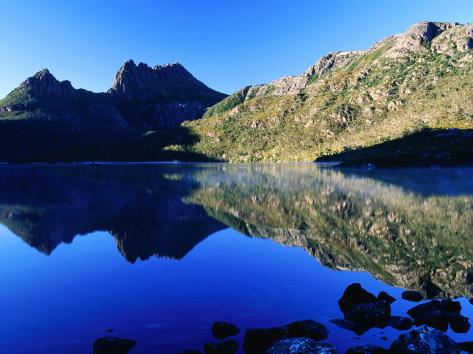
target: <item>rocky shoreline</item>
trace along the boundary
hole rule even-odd
[[[438,299],[420,303],[406,312],[410,317],[395,316],[391,315],[391,304],[397,300],[383,290],[376,296],[366,290],[358,283],[353,283],[347,287],[338,303],[344,319],[331,321],[344,329],[350,330],[360,335],[370,328],[380,328],[391,327],[404,332],[386,348],[373,345],[354,346],[347,350],[346,354],[416,353],[435,354],[444,354],[465,352],[473,354],[473,341],[463,342],[456,342],[445,333],[449,328],[456,333],[467,333],[471,327],[469,319],[462,315],[460,302],[449,299]],[[325,325],[310,319],[290,323],[282,326],[266,328],[251,328],[246,330],[241,348],[247,354],[280,354],[284,353],[303,354],[340,354],[335,345],[323,341],[328,338],[329,332]],[[240,329],[232,323],[222,321],[213,323],[211,330],[215,341],[207,342],[203,344],[203,353],[208,354],[235,354],[240,348],[240,343],[232,338],[240,333]],[[99,339],[93,345],[93,354],[126,354],[130,352],[137,341],[107,336]],[[425,299],[419,292],[405,291],[402,295],[403,299],[413,302],[420,302]],[[181,352],[178,354],[196,354],[202,351],[194,349]]]

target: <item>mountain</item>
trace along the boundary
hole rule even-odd
[[[184,140],[189,143],[187,135],[179,125],[182,121],[200,118],[208,107],[227,96],[209,88],[195,78],[180,64],[172,64],[151,68],[144,64],[135,65],[133,61],[128,61],[118,72],[112,88],[107,93],[95,93],[81,89],[75,89],[69,81],[58,81],[46,68],[29,78],[0,101],[0,161],[59,161],[104,159],[120,160],[122,154],[127,153],[130,159],[153,159],[153,154],[158,154],[166,144],[175,144]]]
[[[224,99],[226,95],[211,89],[195,78],[179,63],[156,66],[152,68],[145,64],[141,63],[137,65],[131,60],[123,65],[118,72],[112,87],[108,92],[118,101],[125,115],[130,118],[130,123],[141,129],[154,129],[164,126],[174,126],[186,120],[192,120],[200,118],[205,112],[206,108]]]
[[[204,155],[230,161],[312,161],[323,156],[329,161],[331,155],[378,146],[375,150],[364,150],[357,155],[359,163],[374,158],[393,158],[393,162],[401,162],[406,155],[409,163],[421,162],[426,156],[429,163],[473,163],[473,133],[473,24],[463,25],[455,23],[423,22],[411,27],[407,32],[381,40],[365,51],[334,52],[327,55],[298,76],[281,78],[268,84],[249,86],[237,92],[210,108],[201,120],[183,124],[199,138],[193,149]],[[439,139],[446,134],[463,142],[458,151],[453,151],[448,139]],[[382,144],[396,141],[400,143],[387,146]],[[349,159],[352,155],[343,155]]]

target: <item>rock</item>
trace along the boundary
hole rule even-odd
[[[135,345],[137,341],[127,339],[123,339],[114,337],[104,337],[96,340],[93,345],[93,354],[127,354]]]
[[[307,338],[291,338],[289,339],[284,339],[277,342],[270,348],[264,353],[269,354],[339,354],[335,347],[330,344],[324,343],[319,343],[313,339]]]
[[[228,337],[233,336],[239,333],[241,331],[236,326],[232,324],[227,322],[221,321],[222,322],[217,322],[213,323],[212,328],[212,333],[216,339],[224,339]]]
[[[311,320],[303,320],[301,321],[297,321],[284,326],[287,330],[289,337],[302,337],[309,338],[315,340],[322,340],[328,337],[328,332],[326,327],[322,324],[318,322]]]
[[[466,342],[461,342],[457,344],[459,348],[463,351],[467,352],[468,353],[473,353],[473,341],[464,341]]]
[[[364,345],[366,346],[358,346],[351,348],[347,350],[346,354],[386,354],[390,352],[388,350],[378,346],[368,345]]]
[[[466,333],[469,331],[470,327],[469,319],[459,314],[454,313],[450,313],[448,316],[448,321],[452,330],[457,333]]]
[[[423,300],[424,299],[422,294],[420,292],[414,291],[404,291],[401,296],[402,296],[403,299],[414,302],[419,302]]]
[[[207,354],[234,354],[238,351],[239,346],[238,342],[234,340],[228,340],[230,341],[218,342],[209,342],[204,344],[204,353]]]
[[[413,318],[416,325],[420,325],[424,324],[441,330],[447,331],[449,324],[454,332],[464,333],[469,330],[470,325],[469,320],[465,317],[460,315],[461,310],[461,306],[458,301],[446,300],[433,300],[431,301],[417,306],[409,310],[408,309],[408,314]]]
[[[265,351],[278,341],[282,339],[287,338],[288,334],[287,328],[283,327],[275,327],[271,328],[258,328],[248,329],[245,334],[243,346],[245,353],[250,354],[257,354],[261,353]]]
[[[424,325],[413,330],[406,334],[401,334],[392,344],[390,349],[392,353],[405,354],[409,353],[426,354],[456,354],[460,352],[458,346],[452,339],[442,332],[436,329]]]
[[[184,350],[186,351],[182,351],[175,354],[201,354],[201,352],[197,350]]]
[[[378,294],[377,299],[380,300],[381,300],[391,304],[392,303],[397,300],[395,298],[384,291],[382,291]]]
[[[367,303],[374,302],[377,300],[375,296],[362,288],[361,284],[357,283],[353,283],[347,287],[342,296],[338,302],[340,308],[343,313],[351,309],[356,305],[362,303]]]
[[[383,301],[375,301],[377,302],[365,303],[357,304],[351,309],[344,313],[345,319],[362,324],[370,326],[384,326],[389,319],[391,312],[390,305]]]
[[[411,319],[407,317],[395,316],[391,316],[388,321],[388,325],[398,330],[406,330],[411,328],[414,324],[414,323]]]
[[[358,335],[362,335],[363,334],[370,329],[374,327],[372,326],[368,326],[357,323],[343,319],[335,319],[329,321],[334,324],[340,328],[352,331],[353,332]]]

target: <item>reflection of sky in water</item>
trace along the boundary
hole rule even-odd
[[[351,332],[340,329],[329,323],[329,319],[342,318],[337,302],[346,286],[353,282],[359,282],[371,292],[387,291],[400,300],[401,289],[383,285],[366,273],[334,271],[324,267],[301,249],[281,246],[268,240],[248,238],[228,229],[216,233],[199,244],[181,261],[154,258],[133,264],[127,263],[117,250],[112,237],[108,233],[99,232],[76,238],[72,245],[60,245],[51,256],[46,256],[25,244],[3,227],[0,236],[0,352],[11,353],[89,353],[93,342],[96,338],[107,335],[106,329],[115,328],[113,335],[136,339],[137,345],[132,353],[169,352],[193,348],[200,349],[205,341],[211,340],[210,327],[214,320],[232,321],[244,330],[250,327],[281,325],[291,321],[309,318],[323,322],[330,330],[329,342],[336,344],[342,353],[350,345],[369,343],[387,346],[401,332],[388,329],[371,329],[359,339]],[[400,315],[415,304],[399,300],[393,304],[393,315]],[[463,314],[469,317],[473,315],[472,306],[466,301],[462,301]],[[453,338],[464,340],[473,338],[471,330],[467,335],[451,334]],[[388,336],[388,341],[381,340],[380,336]],[[238,339],[242,342],[243,334]]]

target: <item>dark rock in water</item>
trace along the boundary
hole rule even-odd
[[[238,351],[239,346],[238,342],[234,340],[228,340],[230,341],[218,342],[209,342],[204,344],[204,353],[207,354],[234,354]]]
[[[175,354],[201,354],[201,352],[197,350],[184,350],[186,351],[182,351]]]
[[[346,354],[386,354],[390,351],[381,347],[369,345],[364,345],[366,346],[359,346],[351,348],[347,350]]]
[[[330,322],[343,329],[349,330],[353,332],[358,335],[362,335],[363,334],[370,329],[374,327],[373,326],[369,326],[358,323],[357,323],[343,319],[332,319],[334,320],[330,320]]]
[[[466,333],[468,332],[470,328],[470,324],[469,319],[464,316],[454,313],[452,313],[448,315],[448,321],[452,330],[457,333]]]
[[[378,301],[374,302],[368,303],[363,303],[355,305],[352,309],[344,313],[346,319],[351,321],[360,323],[365,325],[376,326],[381,326],[386,324],[389,319],[391,313],[391,309],[389,304],[383,301]]]
[[[216,339],[223,339],[237,334],[241,331],[236,326],[232,324],[227,322],[221,321],[222,322],[217,322],[213,323],[212,328],[212,333]]]
[[[330,344],[324,343],[319,343],[313,339],[307,338],[292,338],[288,339],[284,339],[277,342],[270,348],[264,353],[269,354],[331,354],[339,354],[335,347]]]
[[[417,353],[428,354],[458,354],[460,351],[457,345],[452,339],[442,332],[436,329],[424,325],[418,328],[417,328],[406,334],[402,334],[392,344],[390,349],[392,353],[405,354]]]
[[[269,348],[275,343],[280,340],[288,337],[288,333],[287,328],[283,327],[275,327],[271,328],[258,328],[248,329],[245,334],[243,348],[246,354],[257,354],[261,353],[265,351]]]
[[[472,304],[473,306],[473,298],[472,298],[469,300],[470,304]]]
[[[407,317],[395,316],[391,316],[388,321],[388,325],[398,330],[406,330],[411,328],[414,324],[414,323],[411,319]]]
[[[390,303],[383,300],[377,299],[374,295],[363,289],[359,283],[355,283],[348,286],[339,302],[340,309],[344,314],[345,319],[365,325],[370,326],[374,326],[385,325],[388,320],[391,313]]]
[[[344,293],[340,299],[338,303],[341,311],[345,313],[347,311],[351,309],[356,305],[362,303],[369,303],[374,302],[377,300],[375,296],[362,288],[361,284],[357,283],[353,283],[347,287]]]
[[[461,310],[461,306],[459,302],[450,300],[433,300],[427,303],[416,306],[408,311],[408,314],[413,318],[416,325],[420,325],[424,324],[444,331],[448,330],[448,325],[450,325],[454,331],[463,333],[469,329],[470,325],[468,319],[465,317],[460,315]]]
[[[473,353],[473,341],[467,341],[465,342],[461,342],[457,344],[459,348],[463,351],[467,352],[468,353]]]
[[[414,302],[419,302],[423,300],[424,299],[423,295],[419,292],[415,291],[404,291],[401,296],[402,296],[403,299]]]
[[[127,354],[135,345],[137,341],[112,337],[104,337],[96,340],[93,345],[93,354]]]
[[[392,303],[397,300],[392,296],[387,293],[388,292],[382,291],[378,294],[377,298],[378,300],[382,300],[386,302],[391,304]]]
[[[311,320],[303,320],[301,321],[297,321],[284,326],[287,330],[289,337],[301,337],[310,338],[314,340],[322,340],[328,337],[328,332],[326,327],[322,324],[318,322]]]

